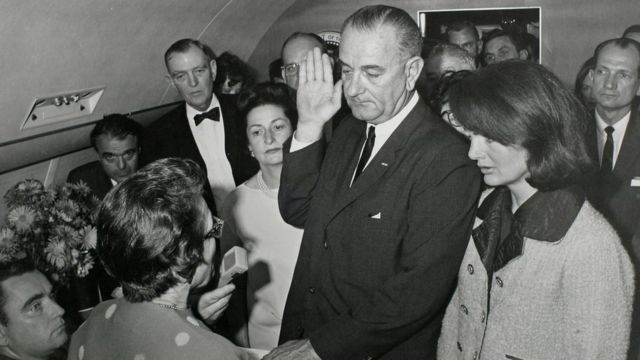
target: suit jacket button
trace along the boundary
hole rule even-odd
[[[324,241],[323,245],[325,249],[328,249],[329,245],[328,247],[328,242],[326,241]]]
[[[469,273],[469,274],[473,274],[474,272],[474,268],[472,264],[468,264],[467,269]]]
[[[503,280],[499,277],[496,276],[496,282],[499,287],[503,287]]]
[[[459,306],[461,307],[460,308],[464,313],[466,315],[468,314],[468,310],[466,306],[463,304]]]
[[[314,287],[309,287],[309,293],[314,294],[315,294],[316,290]]]

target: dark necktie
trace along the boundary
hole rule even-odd
[[[207,112],[195,115],[194,118],[195,125],[197,126],[205,119],[209,119],[215,121],[219,121],[220,117],[220,109],[219,107],[215,107]]]
[[[613,151],[614,147],[612,133],[614,132],[614,128],[612,126],[608,126],[604,129],[607,135],[606,141],[603,148],[601,164],[601,171],[608,173],[612,171],[613,167]]]
[[[362,172],[370,157],[375,143],[375,127],[370,125],[368,132],[367,139],[356,169],[353,181],[354,183],[358,177]]]

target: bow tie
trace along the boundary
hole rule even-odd
[[[195,125],[197,126],[205,119],[209,119],[215,121],[219,121],[220,119],[220,107],[216,107],[210,110],[210,111],[195,115],[194,117]]]

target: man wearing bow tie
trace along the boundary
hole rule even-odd
[[[218,97],[213,93],[213,85],[216,75],[216,63],[214,54],[207,46],[194,39],[181,39],[171,45],[165,53],[165,62],[168,72],[167,78],[185,100],[185,104],[179,106],[148,126],[149,145],[145,146],[145,162],[167,157],[182,157],[194,160],[206,171],[211,193],[204,195],[212,212],[219,214],[225,198],[235,187],[257,172],[258,168],[257,163],[250,157],[235,115],[235,105],[228,98]]]

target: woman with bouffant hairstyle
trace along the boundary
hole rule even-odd
[[[213,217],[202,196],[206,176],[194,161],[168,157],[149,164],[113,188],[106,196],[99,210],[97,225],[98,238],[97,247],[98,254],[107,272],[121,284],[125,298],[106,301],[94,308],[89,318],[73,336],[68,359],[199,359],[210,358],[231,360],[246,358],[247,354],[207,328],[188,308],[187,299],[191,290],[206,285],[213,275],[212,264],[215,246]]]
[[[459,271],[457,288],[446,311],[438,347],[438,359],[605,359],[624,359],[629,342],[630,320],[634,283],[632,266],[616,232],[586,199],[581,183],[594,169],[592,158],[587,150],[588,114],[577,98],[545,67],[528,61],[510,60],[488,66],[452,85],[447,93],[451,114],[470,141],[469,157],[476,162],[489,189],[482,194],[475,224]]]

